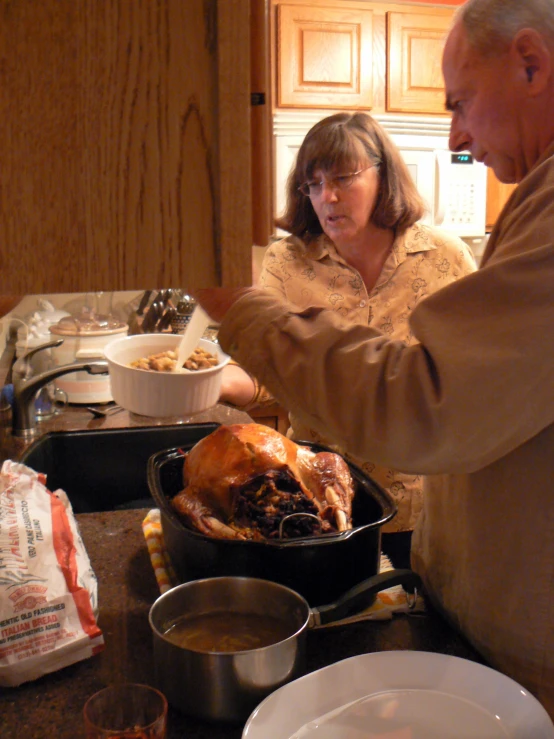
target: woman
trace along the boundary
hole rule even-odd
[[[399,152],[380,126],[367,113],[344,113],[330,116],[317,123],[306,135],[288,180],[286,209],[275,225],[292,234],[268,248],[264,257],[259,283],[300,308],[319,306],[334,311],[346,322],[370,325],[388,337],[410,344],[414,341],[408,319],[413,308],[428,295],[476,269],[473,256],[463,241],[442,231],[419,224],[425,208]],[[350,458],[393,495],[399,512],[383,529],[383,550],[388,553],[396,566],[408,566],[411,533],[422,506],[422,480],[420,475],[404,473],[375,465],[371,461]],[[269,397],[240,367],[230,367],[222,392],[222,399],[243,405],[248,409]],[[300,423],[291,407],[289,436],[325,443],[325,439]],[[338,449],[347,456],[348,450]]]

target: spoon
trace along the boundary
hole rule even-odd
[[[194,310],[180,342],[177,348],[177,359],[174,371],[178,372],[182,371],[184,363],[193,352],[204,332],[210,323],[210,318],[201,306],[197,305]]]
[[[96,418],[104,418],[124,410],[121,406],[117,405],[113,405],[106,408],[99,408],[91,406],[89,407],[85,407],[85,409],[92,413]]]

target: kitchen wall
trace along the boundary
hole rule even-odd
[[[20,324],[16,319],[23,319],[39,309],[37,301],[41,298],[46,299],[56,309],[66,310],[71,313],[79,312],[87,301],[95,300],[96,293],[55,293],[57,294],[25,295],[19,303],[0,320],[0,356],[4,350],[11,323],[16,330]],[[111,301],[113,313],[122,320],[127,320],[129,315],[137,306],[143,291],[118,291],[103,293],[101,298],[102,310]],[[252,246],[252,282],[255,283],[260,272],[264,253],[267,247],[263,246]],[[166,286],[154,286],[160,289]]]
[[[43,297],[56,309],[66,310],[70,313],[77,313],[88,302],[94,301],[97,293],[56,293],[58,294],[25,295],[15,307],[0,320],[0,356],[4,350],[11,324],[15,331],[22,324],[16,319],[23,319],[39,309],[38,300]],[[122,320],[128,320],[128,316],[137,306],[143,291],[117,291],[112,293],[107,292],[102,294],[101,302],[102,312],[110,300],[113,314]],[[253,246],[252,251],[252,282],[256,282],[260,271],[264,253],[267,247],[263,246]],[[155,286],[160,288],[165,286]]]
[[[121,320],[127,321],[130,314],[136,307],[142,292],[132,291],[121,291],[111,293],[65,293],[38,295],[27,295],[8,313],[0,321],[0,356],[5,349],[6,341],[12,326],[15,331],[21,326],[24,319],[40,309],[38,302],[41,298],[46,299],[56,310],[64,310],[75,315],[87,304],[99,307],[101,313],[111,307],[111,313]]]

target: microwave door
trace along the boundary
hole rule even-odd
[[[483,236],[485,232],[486,212],[486,184],[487,180],[486,167],[477,161],[467,152],[453,153],[446,149],[437,150],[399,148],[419,192],[427,206],[427,211],[421,222],[433,226],[437,226],[463,237]]]
[[[441,218],[440,205],[437,201],[436,181],[437,177],[435,152],[431,150],[400,148],[400,152],[406,164],[418,191],[425,203],[426,207],[426,211],[423,217],[420,222],[431,226],[440,225]]]
[[[444,225],[447,209],[447,203],[449,199],[448,162],[449,152],[440,150],[434,151],[435,165],[435,184],[434,203],[435,225],[440,226]]]
[[[274,160],[276,165],[275,180],[274,203],[274,212],[276,217],[280,216],[284,210],[286,202],[286,186],[288,177],[296,161],[297,154],[304,137],[300,135],[275,136],[275,156]],[[276,236],[282,237],[287,233],[280,229],[276,229]]]
[[[427,225],[440,227],[463,237],[482,237],[485,232],[486,210],[486,167],[472,158],[468,152],[453,153],[446,149],[431,145],[423,148],[420,141],[415,142],[399,141],[403,137],[397,136],[395,141],[418,190],[426,205],[426,211],[421,222]],[[304,135],[288,134],[275,136],[275,178],[274,209],[275,215],[281,214],[285,206],[287,178],[295,162],[297,153],[303,140]],[[281,237],[286,234],[278,229],[275,236]]]
[[[437,175],[436,188],[444,203],[444,215],[441,227],[453,232],[462,237],[481,237],[485,234],[486,224],[487,170],[485,165],[475,160],[469,152],[457,152],[437,151]]]

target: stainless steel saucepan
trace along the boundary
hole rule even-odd
[[[410,570],[391,570],[374,576],[350,589],[334,603],[312,609],[302,595],[279,583],[252,577],[217,577],[191,581],[180,585],[160,596],[150,609],[149,620],[153,635],[155,674],[156,683],[173,707],[187,714],[214,721],[243,722],[262,700],[280,686],[300,676],[305,668],[306,632],[311,627],[339,620],[368,606],[377,592],[401,583],[414,594],[408,597],[415,604],[416,591],[420,586],[420,578]],[[281,639],[269,646],[232,652],[203,651],[178,645],[165,634],[181,618],[228,613],[271,617],[282,623]]]

